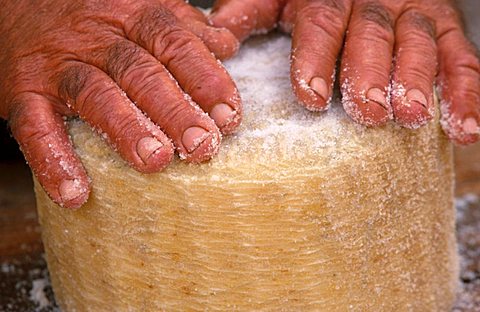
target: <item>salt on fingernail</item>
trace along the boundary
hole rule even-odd
[[[462,126],[465,133],[468,134],[478,134],[480,130],[477,122],[474,118],[470,117],[466,119],[465,120]]]

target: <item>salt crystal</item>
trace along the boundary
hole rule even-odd
[[[32,300],[37,306],[37,311],[47,307],[50,306],[50,302],[47,297],[44,291],[47,285],[48,285],[48,281],[45,277],[41,279],[36,279],[32,281],[32,288],[30,292],[30,300]]]
[[[15,268],[16,267],[12,264],[4,263],[3,262],[0,268],[0,271],[3,273],[10,273],[14,272]]]

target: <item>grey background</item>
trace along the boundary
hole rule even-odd
[[[458,0],[459,6],[463,12],[465,21],[467,34],[471,40],[475,43],[478,48],[480,48],[480,0]]]

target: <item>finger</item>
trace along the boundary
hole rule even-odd
[[[351,7],[348,1],[299,1],[292,38],[292,51],[291,74],[292,85],[295,93],[300,102],[308,109],[316,111],[328,108],[331,98],[335,76],[335,64],[343,42],[343,38],[347,25]]]
[[[438,84],[440,87],[442,99],[441,103],[442,121],[442,127],[449,138],[457,144],[468,144],[477,142],[480,138],[480,64],[474,48],[467,40],[464,35],[463,30],[457,25],[448,31],[442,32],[438,40],[440,72]]]
[[[357,122],[367,126],[377,126],[386,123],[391,117],[391,108],[387,92],[389,83],[394,42],[393,25],[393,15],[384,5],[366,1],[358,1],[353,4],[353,8],[342,59],[341,81],[342,103],[347,113]]]
[[[159,171],[169,164],[173,155],[173,147],[170,141],[160,129],[141,113],[114,82],[103,72],[95,67],[80,63],[72,63],[67,66],[55,77],[58,94],[83,119],[100,132],[128,163],[138,171],[147,173]]]
[[[238,39],[226,28],[218,28],[208,25],[208,21],[204,14],[199,10],[186,2],[180,1],[164,1],[164,5],[169,9],[186,28],[201,39],[212,53],[214,53],[216,57],[222,60],[232,57],[238,51],[239,45]]]
[[[176,17],[163,7],[158,7],[147,12],[143,12],[126,23],[127,33],[130,39],[140,44],[159,60],[177,80],[182,88],[203,110],[209,114],[223,134],[229,134],[239,125],[241,117],[241,101],[236,86],[224,68],[211,54],[202,42],[194,35],[180,26]]]
[[[89,180],[86,171],[75,153],[68,137],[62,117],[54,111],[52,103],[46,97],[33,93],[23,93],[14,100],[9,118],[11,129],[23,152],[27,161],[38,180],[51,199],[60,206],[71,208],[79,208],[87,201],[90,190]]]
[[[225,60],[230,58],[234,56],[238,51],[240,44],[237,38],[226,28],[218,28],[210,26],[203,22],[198,22],[192,21],[185,27],[190,31],[200,38],[205,44],[208,48],[217,58],[221,60]]]
[[[398,20],[396,24],[396,45],[395,50],[396,62],[393,73],[392,106],[396,122],[405,127],[415,129],[424,125],[433,118],[435,110],[433,95],[433,86],[436,74],[437,66],[437,52],[435,40],[435,30],[432,22],[425,15],[411,11],[402,15]]]
[[[248,36],[258,33],[266,33],[275,27],[282,7],[283,0],[220,0],[215,2],[210,19],[212,25],[219,27],[223,27],[228,29],[241,41],[245,40]]]
[[[173,141],[180,156],[190,162],[199,162],[210,159],[217,152],[220,141],[220,133],[213,120],[185,95],[173,78],[161,63],[146,51],[130,41],[120,40],[111,46],[105,57],[103,68],[120,86],[138,106],[142,110],[156,123],[160,126]]]

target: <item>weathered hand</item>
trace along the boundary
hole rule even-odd
[[[220,133],[228,134],[239,124],[241,114],[240,99],[234,83],[209,50],[221,58],[233,54],[239,43],[229,31],[208,26],[204,15],[181,0],[99,0],[66,1],[58,0],[26,1],[3,1],[0,16],[0,65],[2,72],[0,79],[0,116],[9,120],[12,131],[36,176],[51,198],[59,204],[68,207],[80,207],[88,197],[90,186],[86,171],[75,154],[65,128],[64,116],[78,115],[99,131],[133,168],[146,173],[158,171],[169,164],[175,148],[181,157],[192,163],[210,159],[217,151],[221,137]]]
[[[480,65],[475,50],[465,37],[459,15],[450,0],[274,0],[218,0],[210,18],[214,25],[229,28],[241,41],[251,34],[269,31],[278,24],[285,31],[293,33],[291,73],[293,88],[300,102],[311,110],[327,110],[335,75],[334,71],[338,55],[343,48],[339,77],[345,110],[355,121],[368,126],[382,125],[392,118],[403,127],[416,128],[427,123],[433,116],[433,86],[435,81],[441,92],[442,127],[449,138],[460,145],[477,141],[480,137]]]

